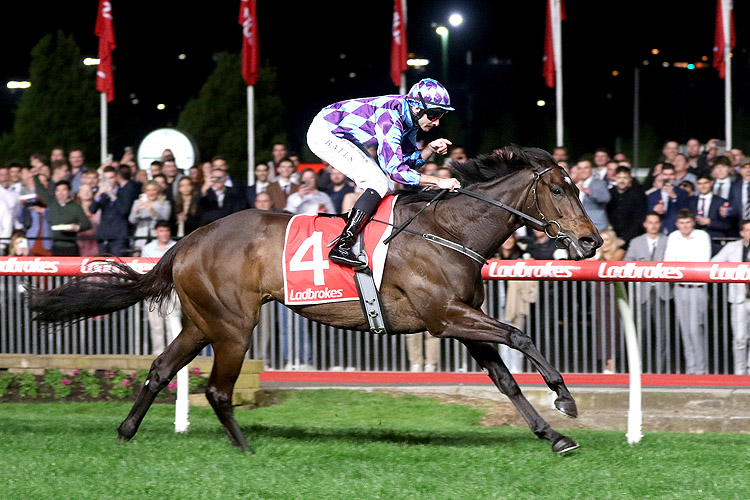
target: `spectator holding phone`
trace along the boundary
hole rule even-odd
[[[303,170],[301,174],[301,184],[298,191],[289,195],[285,209],[287,211],[294,214],[315,215],[321,212],[330,213],[336,213],[336,210],[331,199],[327,194],[317,190],[317,175],[313,170],[308,168]]]
[[[647,200],[648,210],[655,212],[661,216],[662,220],[661,231],[667,235],[676,230],[677,213],[682,209],[688,208],[689,195],[682,189],[673,185],[675,178],[675,173],[674,166],[669,163],[664,163],[661,170],[659,177],[661,188],[650,193]]]

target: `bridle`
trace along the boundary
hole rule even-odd
[[[571,238],[563,229],[557,220],[547,218],[541,210],[537,194],[537,186],[542,176],[547,173],[557,168],[563,168],[556,165],[545,168],[540,171],[534,171],[532,178],[532,182],[529,187],[524,198],[524,205],[531,194],[533,197],[533,204],[539,216],[539,220],[503,203],[478,193],[461,188],[456,191],[473,198],[481,200],[510,212],[523,220],[527,225],[534,224],[542,228],[545,233],[549,238],[554,240],[556,245],[563,245],[559,248],[564,248],[564,240]],[[549,232],[554,225],[557,229],[554,235]]]
[[[526,225],[534,224],[542,228],[547,236],[554,241],[559,248],[565,248],[564,241],[572,238],[562,230],[559,222],[553,219],[548,219],[540,209],[536,188],[542,176],[553,169],[562,167],[555,165],[533,173],[532,182],[524,198],[524,205],[531,194],[533,198],[533,203],[539,215],[539,220],[503,203],[478,193],[461,188],[456,189],[458,193],[480,200],[510,212],[525,221]],[[423,234],[406,228],[417,216],[448,193],[447,189],[440,189],[434,197],[416,213],[398,227],[394,226],[393,232],[382,243],[387,244],[402,231],[420,236],[433,243],[439,244],[463,254],[483,265],[487,262],[483,256],[461,244],[427,233]],[[550,229],[553,225],[557,227],[555,234],[550,234]],[[388,222],[377,221],[385,224],[394,225]]]

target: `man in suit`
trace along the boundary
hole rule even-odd
[[[674,185],[675,175],[674,166],[668,163],[664,163],[658,179],[662,185],[661,189],[654,191],[648,196],[647,203],[648,211],[653,211],[660,215],[662,219],[661,231],[666,235],[676,230],[676,216],[678,211],[688,207],[688,195],[685,191]]]
[[[731,322],[733,334],[733,346],[734,374],[739,375],[747,375],[750,371],[750,283],[729,283],[728,288],[728,299],[731,305]],[[740,234],[742,239],[728,243],[711,259],[715,262],[748,262],[750,258],[749,252],[750,246],[750,220],[744,220],[741,225]]]
[[[663,373],[668,366],[667,351],[666,347],[667,343],[668,303],[671,297],[670,285],[666,283],[648,282],[639,282],[635,284],[636,298],[641,308],[641,335],[644,343],[652,346],[655,352],[654,365],[651,358],[647,360],[647,372]],[[646,215],[643,225],[646,233],[632,239],[623,260],[629,261],[663,261],[668,238],[661,231],[661,219],[658,213],[650,212]]]
[[[131,171],[128,166],[124,165],[115,170],[112,166],[103,169],[101,185],[89,210],[92,214],[101,209],[101,219],[95,235],[99,240],[99,255],[111,254],[117,256],[124,256],[129,247],[128,240],[130,233],[128,218],[133,204],[140,194],[135,184],[131,179]]]
[[[269,184],[269,176],[270,168],[264,163],[256,164],[254,171],[255,183],[245,189],[246,199],[247,205],[250,207],[254,207],[256,198],[259,193],[265,192]]]
[[[590,160],[585,159],[579,161],[577,164],[579,175],[577,185],[580,192],[579,194],[583,207],[598,230],[603,231],[609,225],[609,221],[607,217],[606,207],[611,198],[607,181],[602,179],[593,173],[593,166]]]
[[[299,191],[299,184],[292,182],[291,177],[294,172],[294,164],[290,159],[286,158],[278,162],[277,176],[276,180],[270,183],[266,191],[271,197],[273,208],[278,211],[282,211],[286,207],[288,195]]]
[[[712,193],[728,200],[730,199],[730,195],[731,185],[733,181],[732,176],[732,168],[731,163],[728,158],[722,156],[716,158],[713,166],[710,170],[711,176],[715,180]]]
[[[713,186],[714,180],[709,176],[701,176],[696,182],[699,195],[689,198],[688,207],[696,217],[696,227],[709,233],[712,239],[712,255],[714,255],[721,249],[721,243],[716,239],[727,237],[730,230],[729,207],[724,205],[728,203],[725,199],[713,194]]]
[[[733,220],[733,226],[730,235],[736,237],[739,233],[739,222],[743,220],[750,220],[750,161],[746,161],[741,165],[739,170],[740,178],[731,184],[729,199],[731,210],[731,216]]]
[[[230,188],[225,185],[227,177],[225,171],[220,168],[216,168],[211,171],[211,176],[204,185],[202,189],[202,194],[198,201],[198,209],[200,214],[201,226],[209,224],[221,218],[241,210],[247,208],[245,197],[243,193],[237,191],[233,188]]]

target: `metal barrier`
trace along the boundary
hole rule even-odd
[[[627,371],[625,349],[612,284],[600,281],[540,281],[537,296],[521,328],[530,335],[543,354],[562,372],[601,373],[605,359],[613,359],[617,373]],[[378,371],[408,371],[410,367],[405,336],[379,336],[334,328],[312,322],[275,303],[263,305],[260,321],[254,334],[248,358],[264,359],[268,369],[294,369]],[[139,304],[114,314],[88,320],[57,330],[32,322],[24,300],[23,282],[29,281],[38,286],[52,287],[61,285],[67,278],[59,276],[2,276],[0,280],[0,352],[42,354],[150,354],[151,342],[147,318],[148,304]],[[682,373],[683,364],[679,327],[674,317],[674,305],[670,300],[663,309],[643,300],[644,286],[631,282],[627,284],[630,306],[635,312],[644,370],[651,373]],[[731,374],[731,335],[726,283],[708,283],[709,302],[704,318],[708,333],[706,341],[710,374]],[[464,347],[456,340],[442,339],[440,343],[440,353],[437,369],[441,371],[472,372],[480,370]],[[484,310],[493,317],[504,320],[505,280],[485,281],[486,295]],[[657,336],[664,338],[667,358],[665,366],[658,366],[655,354]],[[525,361],[521,368],[528,372],[531,368]],[[141,259],[142,272],[150,267]],[[664,335],[656,336],[657,328],[663,328]]]

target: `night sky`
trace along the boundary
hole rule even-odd
[[[566,137],[575,156],[602,146],[613,149],[619,144],[627,153],[632,135],[633,67],[641,67],[642,129],[654,143],[696,136],[703,141],[723,134],[723,84],[713,69],[693,71],[661,67],[664,61],[698,62],[706,55],[710,66],[716,0],[607,2],[570,0],[566,2],[567,19],[562,22]],[[409,51],[432,62],[423,73],[407,72],[409,85],[424,75],[441,79],[440,41],[431,24],[446,24],[449,13],[461,12],[465,24],[450,31],[448,88],[463,117],[467,117],[467,95],[474,99],[468,146],[479,144],[485,128],[502,123],[518,144],[551,148],[554,136],[554,91],[545,86],[541,75],[546,1],[410,0],[407,5]],[[109,106],[113,147],[136,145],[149,130],[175,123],[182,106],[197,93],[215,64],[213,55],[221,51],[239,51],[242,28],[237,24],[239,1],[181,2],[174,0],[112,0],[117,48],[114,52],[116,100]],[[292,148],[300,150],[308,123],[321,106],[346,98],[396,93],[389,76],[391,0],[367,1],[286,2],[258,0],[258,20],[262,63],[276,66],[279,74],[279,90],[289,110],[288,132]],[[20,90],[11,91],[4,87],[7,80],[27,78],[31,48],[46,34],[58,29],[74,34],[84,56],[96,56],[97,39],[94,35],[97,0],[73,2],[47,1],[5,3],[0,21],[0,41],[4,50],[0,63],[0,132],[9,131]],[[735,107],[750,114],[750,79],[747,50],[750,38],[750,5],[736,1],[737,46],[734,51]],[[473,64],[469,71],[465,62],[467,50],[472,52]],[[550,103],[542,109],[535,105],[540,98]],[[156,109],[157,103],[167,104],[164,112]],[[653,56],[650,49],[660,48],[660,55]],[[132,105],[131,94],[140,101]]]

